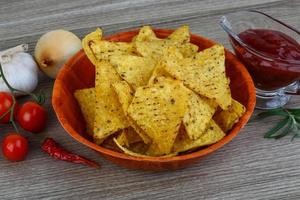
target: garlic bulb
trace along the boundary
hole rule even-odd
[[[68,31],[62,30],[55,30],[47,33],[42,36],[38,41],[35,48],[35,58],[38,64],[40,69],[48,76],[52,78],[56,78],[58,72],[65,62],[82,48],[81,41],[76,35]]]
[[[27,53],[23,52],[18,52],[18,53],[11,54],[9,59],[5,62],[1,62],[3,72],[6,78],[10,85],[14,88],[22,91],[31,92],[37,87],[38,81],[38,68],[36,63],[31,55]],[[0,91],[10,92],[9,88],[7,87],[2,78],[0,78]],[[18,94],[16,95],[20,95],[20,93]]]

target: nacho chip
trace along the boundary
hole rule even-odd
[[[133,50],[134,50],[133,47],[132,43],[122,42],[114,42],[103,40],[102,39],[102,30],[98,28],[93,32],[87,35],[82,41],[83,48],[86,54],[90,60],[95,66],[97,61],[98,62],[104,60],[109,60],[111,56],[116,55],[123,55],[132,54]]]
[[[131,116],[127,115],[126,118],[127,116],[127,120],[130,125],[139,135],[142,139],[145,144],[149,144],[153,141],[152,140],[140,126],[133,120]]]
[[[125,115],[127,115],[127,110],[133,98],[134,93],[126,81],[118,81],[112,84],[114,90],[117,95],[119,101],[121,105]]]
[[[183,26],[182,26],[174,31],[171,35],[168,36],[168,40],[169,39],[175,42],[180,43],[186,43],[190,42],[190,37],[189,26],[185,25]]]
[[[112,84],[121,80],[117,73],[112,65],[107,62],[102,62],[96,65],[96,81],[95,86],[96,93],[95,112],[94,133],[94,137],[97,141],[101,142],[101,140],[118,131],[129,126],[127,120],[120,103],[119,103],[117,95],[113,89]]]
[[[137,134],[133,128],[129,127],[130,128],[123,129],[121,133],[117,138],[118,143],[122,145],[123,146],[129,147],[132,144],[137,142],[141,142],[142,140],[142,138]]]
[[[168,78],[174,79],[173,78],[165,69],[164,64],[165,66],[164,60],[160,60],[156,65],[151,76],[149,80],[148,85],[151,85],[160,81],[156,79],[158,78],[162,80],[165,80],[166,76]],[[172,51],[172,55],[176,57],[176,59],[183,59],[183,56],[176,47],[169,47],[165,53],[163,54],[169,55],[169,52]]]
[[[102,143],[101,141],[101,146],[102,146],[108,149],[119,152],[123,152],[122,151],[116,144],[113,139],[117,136],[117,134],[113,134],[115,135],[112,135],[106,138],[105,139]]]
[[[148,85],[153,85],[153,84],[158,82],[157,78],[160,77],[171,77],[164,69],[160,64],[160,61],[156,66],[149,80]]]
[[[129,146],[129,142],[124,132],[122,131],[120,135],[119,134],[117,138],[116,136],[116,139],[120,145],[128,147]]]
[[[131,104],[128,109],[128,113],[132,118],[146,133],[152,140],[157,146],[157,152],[161,155],[168,154],[170,153],[180,125],[182,119],[187,109],[188,94],[181,83],[175,80],[172,85],[168,82],[155,84],[152,86],[142,87],[138,88],[136,92],[133,100]]]
[[[202,97],[198,95],[189,89],[185,88],[187,92],[189,95],[188,105],[188,109],[183,119],[183,123],[187,131],[188,136],[192,139],[196,139],[200,137],[204,132],[205,131],[208,124],[216,110],[217,106],[217,104],[213,101],[204,97]],[[153,81],[149,84],[168,82],[170,83],[175,80],[174,79],[166,74],[163,76],[158,76],[154,78],[153,77]],[[157,74],[164,74],[164,72],[157,69],[158,70]]]
[[[142,139],[132,127],[128,127],[130,128],[124,129],[123,133],[124,133],[126,137],[129,142],[129,144],[132,144],[137,142],[141,142],[142,140]]]
[[[187,58],[179,60],[174,55],[170,54],[164,58],[165,62],[164,66],[166,71],[173,76],[178,79],[183,81],[186,86],[194,91],[199,94],[204,96],[215,100],[219,104],[222,109],[226,110],[231,104],[231,94],[229,86],[229,81],[225,73],[225,59],[224,50],[223,46],[219,45],[215,45],[212,47],[207,49],[197,54],[196,58]]]
[[[149,147],[149,145],[144,143],[145,142],[138,142],[130,144],[130,147],[127,148],[132,151],[140,154],[147,155],[146,153]]]
[[[190,91],[190,96],[188,104],[188,111],[185,115],[183,119],[183,123],[185,127],[188,137],[193,140],[197,139],[203,135],[206,129],[208,124],[212,118],[213,114],[214,114],[217,107],[217,105],[209,99],[205,98],[206,97],[201,97],[192,91]]]
[[[190,39],[189,27],[187,26],[182,26],[174,31],[170,36],[165,39],[158,39],[155,35],[153,31],[148,27],[143,30],[145,28],[142,28],[138,36],[139,40],[135,39],[134,41],[134,45],[136,49],[136,52],[144,57],[151,57],[156,60],[157,60],[163,55],[167,48],[171,47],[172,46],[178,48],[185,58],[186,57],[190,57],[194,55],[198,50],[198,46],[193,44],[189,43]],[[141,33],[142,29],[144,32],[144,34]]]
[[[90,89],[86,89],[76,90],[74,94],[75,97],[78,102],[81,109],[81,111],[86,122],[87,132],[89,135],[93,135],[93,131],[95,114],[95,88],[88,88]]]
[[[230,108],[231,109],[240,117],[242,117],[246,111],[246,109],[244,105],[233,99],[232,100],[232,104]]]
[[[182,152],[195,149],[196,148],[213,144],[217,142],[222,139],[225,135],[225,134],[216,123],[212,120],[209,123],[205,133],[199,138],[196,140],[191,140],[188,136],[188,135],[183,132],[180,132],[177,137],[173,147],[173,151],[176,152]]]
[[[159,40],[161,39],[157,38],[154,32],[150,26],[143,26],[139,31],[138,35],[136,35],[132,40],[132,42],[151,41],[155,40]]]
[[[136,157],[141,157],[148,158],[146,157],[151,157],[153,156],[149,156],[142,153],[138,153],[131,150],[123,146],[119,143],[117,139],[114,138],[114,141],[116,144],[125,154]],[[163,158],[166,157],[171,157],[176,155],[176,153],[170,153],[170,154],[162,156],[159,156]]]
[[[232,101],[232,105],[230,106],[228,110],[223,110],[219,112],[216,113],[213,118],[218,125],[219,125],[221,129],[225,132],[229,131],[233,127],[235,123],[237,123],[240,117],[242,117],[246,110],[244,106],[237,101],[233,99]]]
[[[100,42],[102,39],[102,30],[98,28],[93,32],[85,36],[82,41],[82,45],[85,53],[91,62],[95,65],[96,65],[97,59],[95,55],[91,46],[93,46]]]
[[[134,90],[138,87],[146,85],[148,82],[154,69],[156,62],[151,58],[146,58],[133,55],[120,55],[118,56],[112,56],[110,61],[112,65],[116,68],[116,70],[123,79],[129,83]]]
[[[170,40],[157,40],[153,41],[149,41],[135,42],[134,45],[136,52],[140,55],[144,57],[149,57],[155,60],[159,60],[167,49],[170,47],[174,47],[178,48],[181,53],[186,57],[189,57],[193,55],[198,51],[198,47],[197,46],[190,43],[185,43],[183,44],[174,42]]]
[[[150,139],[144,131],[132,120],[130,116],[128,116],[127,111],[129,106],[132,101],[133,97],[133,92],[129,85],[124,81],[119,81],[113,84],[113,86],[114,90],[118,97],[118,99],[122,107],[123,111],[130,126],[134,128],[134,129],[140,136],[146,144],[150,143],[151,141]]]
[[[188,44],[185,44],[181,46],[180,47],[180,52],[182,53],[183,57],[187,58],[192,57],[198,52],[199,47],[196,45],[190,43],[186,43]]]
[[[134,152],[125,147],[120,143],[119,142],[115,137],[114,140],[114,141],[117,146],[126,154],[131,155],[129,156],[140,157],[149,157],[149,156],[142,154]]]
[[[110,60],[110,57],[114,55],[125,55],[132,54],[133,51],[133,47],[132,43],[120,42],[114,42],[102,40],[97,42],[91,43],[90,47],[95,56],[98,61],[106,60]]]

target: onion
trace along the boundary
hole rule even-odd
[[[64,30],[55,30],[47,33],[41,36],[36,45],[34,55],[40,69],[48,76],[55,79],[60,69],[63,65],[68,59],[82,48],[81,40],[74,34],[68,31]]]

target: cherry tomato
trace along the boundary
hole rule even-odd
[[[0,92],[0,117],[10,109],[13,103],[13,98],[11,94],[6,92]],[[1,120],[0,118],[0,123],[5,124],[3,123],[8,123],[10,120],[10,113],[12,112],[8,112]],[[19,107],[19,105],[16,101],[14,112],[14,118],[15,116],[16,118]]]
[[[26,138],[19,134],[15,133],[10,133],[4,137],[2,144],[2,152],[4,156],[7,160],[14,161],[19,161],[24,160],[28,152],[28,142]]]
[[[25,130],[35,133],[41,132],[45,127],[46,126],[47,116],[46,110],[40,105],[36,103],[32,102],[25,102],[27,103],[23,104],[19,110],[17,119],[21,127]]]

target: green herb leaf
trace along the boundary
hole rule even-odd
[[[259,120],[272,116],[288,116],[290,115],[283,110],[281,109],[273,109],[275,110],[270,110],[263,112],[259,113],[253,120]]]
[[[281,131],[280,134],[276,134],[274,137],[275,139],[279,139],[289,134],[292,130],[294,128],[292,120],[290,118],[290,120],[286,128]]]
[[[267,138],[274,138],[274,136],[273,135],[278,131],[284,127],[290,120],[290,119],[291,118],[287,117],[285,118],[281,121],[274,127],[272,129],[265,133],[264,137]]]
[[[45,94],[43,91],[41,91],[38,93],[37,94],[35,97],[37,98],[35,99],[38,104],[43,105],[44,104],[46,99]]]
[[[291,108],[287,109],[283,108],[277,108],[279,109],[274,109],[266,111],[260,113],[256,116],[255,120],[259,119],[263,119],[269,117],[276,116],[280,116],[284,117],[282,120],[277,123],[274,127],[264,134],[264,138],[268,138],[279,139],[291,133],[293,133],[294,134],[291,140],[293,140],[296,138],[300,138],[300,109],[296,108]]]
[[[287,109],[287,111],[294,115],[296,115],[300,116],[300,109]]]

